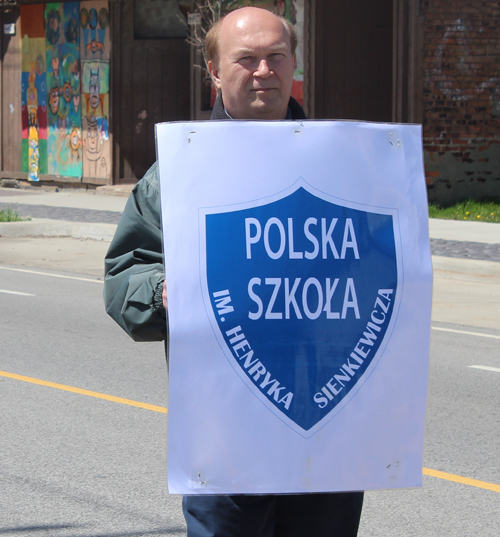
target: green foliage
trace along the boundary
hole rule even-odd
[[[432,218],[490,222],[500,223],[500,202],[490,201],[481,201],[469,199],[448,207],[442,207],[433,204],[429,204],[429,216]]]
[[[0,210],[0,222],[7,222],[20,221],[25,220],[25,219],[19,216],[16,210],[9,208],[5,209]]]

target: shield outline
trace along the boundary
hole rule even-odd
[[[383,355],[391,338],[399,312],[404,281],[401,240],[399,229],[398,209],[394,208],[375,206],[350,201],[335,197],[320,190],[309,184],[303,177],[299,178],[287,188],[272,195],[238,203],[223,206],[199,207],[198,211],[199,225],[199,241],[200,281],[202,298],[207,316],[219,346],[232,368],[254,396],[255,396],[285,424],[304,438],[309,438],[315,434],[339,413],[356,395],[370,376]],[[227,344],[222,334],[213,309],[208,286],[206,244],[206,215],[228,213],[267,205],[285,198],[296,192],[299,188],[303,188],[311,195],[331,204],[371,213],[392,216],[394,241],[395,245],[397,278],[396,295],[390,320],[383,338],[378,349],[363,374],[354,384],[345,397],[328,412],[325,416],[309,429],[305,430],[291,419],[267,398],[250,379],[243,368],[239,366],[235,357]]]

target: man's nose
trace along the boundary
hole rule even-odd
[[[258,67],[255,72],[255,76],[263,77],[267,77],[271,75],[272,71],[269,66],[266,60],[262,59],[259,63]]]

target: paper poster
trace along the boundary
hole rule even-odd
[[[281,493],[341,491],[419,486],[421,475],[429,344],[432,272],[427,224],[427,207],[419,126],[342,122],[209,122],[160,124],[157,128],[157,147],[160,169],[165,265],[169,300],[170,364],[168,456],[170,493],[192,494]]]

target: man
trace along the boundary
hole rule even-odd
[[[290,96],[295,60],[296,37],[292,26],[285,20],[263,9],[255,8],[242,8],[229,14],[215,25],[207,35],[205,45],[208,68],[219,93],[211,119],[221,120],[236,119],[267,120],[306,119],[301,106]],[[167,336],[166,318],[167,300],[162,263],[160,213],[156,163],[138,184],[131,195],[106,258],[105,300],[108,313],[137,341],[165,340]],[[222,496],[213,495],[186,496],[182,502],[189,537],[351,537],[356,536],[361,512],[363,493],[353,493],[288,495]]]

